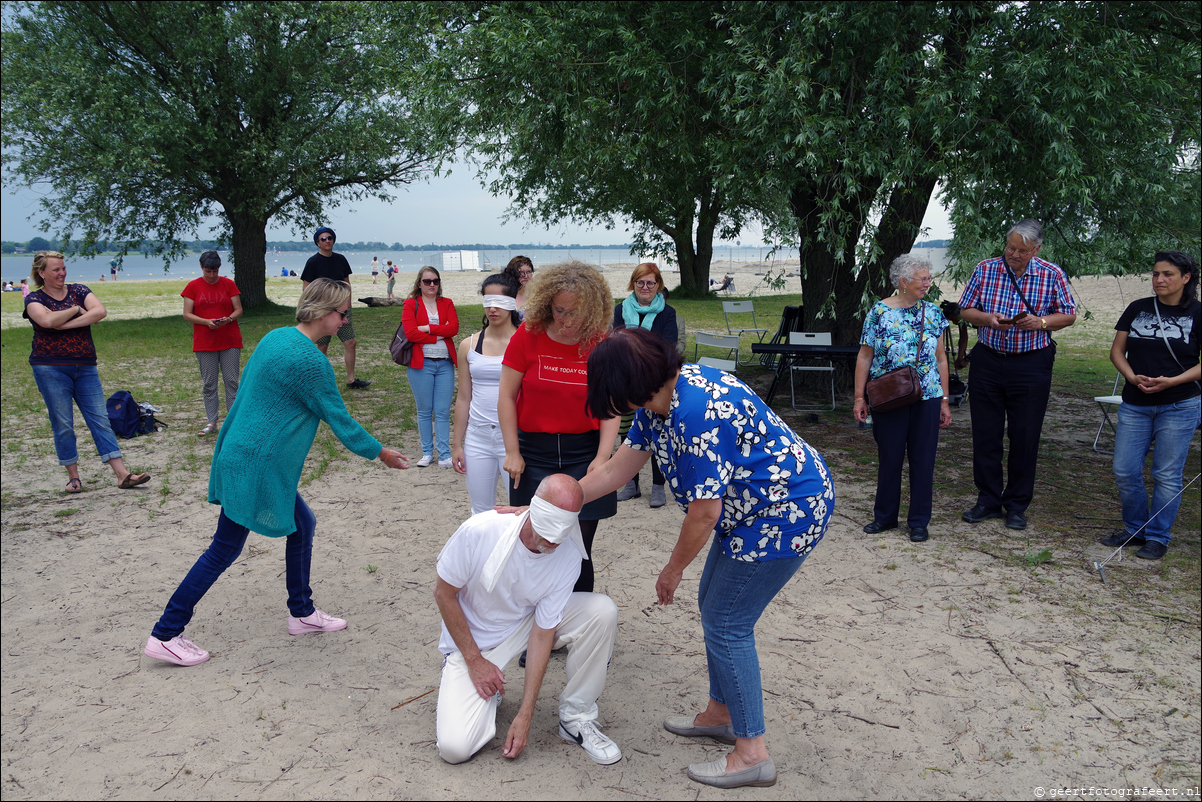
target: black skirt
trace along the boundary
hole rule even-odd
[[[526,432],[519,429],[518,435],[520,453],[525,462],[525,469],[520,478],[520,484],[515,490],[511,478],[509,482],[510,503],[515,506],[528,505],[543,478],[556,473],[564,473],[578,480],[585,476],[589,465],[596,457],[600,440],[600,431],[593,431],[577,434],[563,434]],[[616,492],[612,492],[584,505],[578,519],[586,521],[603,519],[615,516],[617,507]]]

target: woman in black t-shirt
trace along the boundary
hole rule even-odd
[[[1171,538],[1170,531],[1180,505],[1184,466],[1194,431],[1199,426],[1202,368],[1199,364],[1199,330],[1202,325],[1202,306],[1197,299],[1197,261],[1178,250],[1156,253],[1152,275],[1154,297],[1137,300],[1128,307],[1116,325],[1116,335],[1109,356],[1126,381],[1119,412],[1113,468],[1121,498],[1125,530],[1101,541],[1105,546],[1142,545],[1136,557],[1155,560],[1164,556]],[[1150,508],[1143,477],[1143,466],[1154,441],[1153,490]]]

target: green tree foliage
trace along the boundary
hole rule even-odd
[[[720,16],[729,43],[712,87],[731,127],[728,172],[784,192],[789,212],[779,226],[792,226],[800,246],[805,326],[833,330],[839,342],[856,342],[865,299],[889,293],[885,270],[895,256],[910,250],[937,182],[943,181],[956,234],[952,252],[962,277],[978,259],[996,255],[1009,225],[1023,217],[1040,218],[1048,234],[1043,254],[1076,273],[1124,271],[1146,263],[1151,247],[1198,247],[1198,229],[1183,230],[1171,209],[1199,172],[1199,3],[829,3],[731,3]],[[1197,213],[1197,193],[1186,201]]]
[[[549,225],[565,220],[615,227],[623,217],[634,221],[633,252],[676,252],[684,291],[703,292],[707,286],[715,233],[726,239],[737,235],[750,209],[742,182],[728,182],[722,172],[724,121],[704,86],[726,35],[714,23],[720,3],[678,2],[487,3],[451,22],[434,81],[455,90],[448,107],[462,111],[448,120],[469,139],[482,164],[500,174],[489,189],[513,199],[515,212]]]
[[[389,199],[388,188],[423,175],[437,155],[417,106],[412,64],[429,53],[409,4],[321,2],[42,2],[7,8],[4,17],[2,127],[5,165],[26,184],[51,186],[42,208],[60,228],[60,236],[89,253],[102,237],[134,250],[144,238],[170,257],[182,254],[181,235],[196,231],[208,216],[217,215],[219,236],[232,244],[236,278],[248,307],[264,302],[266,228],[269,220],[305,229],[321,222],[325,208],[369,196]]]

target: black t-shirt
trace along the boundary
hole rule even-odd
[[[328,258],[319,253],[311,256],[307,261],[301,276],[303,282],[312,282],[319,278],[326,278],[336,281],[345,281],[352,273],[349,263],[344,256],[335,252]]]
[[[1163,305],[1154,297],[1138,299],[1129,305],[1115,326],[1116,331],[1127,331],[1127,360],[1136,374],[1153,377],[1178,375],[1199,363],[1199,331],[1202,326],[1202,303],[1194,299],[1174,307]],[[1125,384],[1122,394],[1123,402],[1139,406],[1149,406],[1169,404],[1192,398],[1200,393],[1199,384],[1187,382],[1157,393],[1147,394],[1129,383]],[[1157,306],[1164,329],[1163,337],[1157,315]],[[1172,350],[1172,356],[1165,342],[1165,335]]]

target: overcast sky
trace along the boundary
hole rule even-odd
[[[615,245],[630,241],[630,235],[622,226],[610,230],[565,224],[550,230],[518,221],[502,222],[509,199],[494,197],[480,185],[469,166],[454,167],[451,175],[412,184],[395,191],[396,199],[391,205],[372,199],[329,210],[328,224],[337,232],[342,242],[374,241],[405,244],[524,243]],[[51,226],[40,223],[38,191],[5,183],[0,201],[0,239],[23,242],[35,236],[52,234]],[[930,230],[925,239],[950,239],[951,233],[945,211],[934,201],[924,223]],[[268,228],[268,240],[309,240],[310,231],[294,232],[284,228]],[[745,230],[739,240],[748,247],[763,244],[759,226]],[[206,230],[182,235],[184,239],[205,239],[209,234]]]

